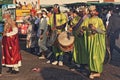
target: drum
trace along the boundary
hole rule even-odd
[[[58,36],[58,41],[60,49],[64,52],[66,52],[73,51],[74,45],[74,37],[71,33],[64,31],[65,32],[61,32]]]

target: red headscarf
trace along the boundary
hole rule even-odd
[[[30,13],[35,15],[37,11],[33,8],[30,10]]]

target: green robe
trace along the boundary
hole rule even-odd
[[[75,32],[73,29],[73,35],[75,36],[75,40],[74,47],[75,45],[73,55],[73,61],[75,61],[75,63],[80,64],[87,64],[88,62],[88,56],[86,44],[86,41],[85,37],[86,39],[86,34],[82,37],[78,37],[78,31],[76,30]],[[74,17],[71,23],[71,25],[75,26],[77,24],[81,17],[76,16],[75,19]]]
[[[90,29],[88,27],[89,24],[93,24],[93,26],[102,30],[105,31],[105,29],[102,19],[100,19],[100,18],[96,16],[97,17],[93,17],[85,19],[85,20],[82,25],[83,26],[87,27],[87,36],[88,40],[87,38],[88,45],[89,59],[89,65],[90,71],[93,71],[101,73],[103,70],[103,64],[106,50],[105,39],[105,33],[98,33],[92,34],[90,33]]]

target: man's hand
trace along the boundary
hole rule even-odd
[[[52,31],[56,30],[56,27],[52,27]]]
[[[96,30],[96,28],[97,27],[93,26],[93,24],[90,24],[88,25],[91,30]]]
[[[92,30],[96,30],[96,27],[92,26],[91,28]]]
[[[69,32],[72,32],[73,29],[71,28],[69,28]]]

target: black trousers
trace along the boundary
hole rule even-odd
[[[115,31],[110,33],[110,52],[112,53],[114,48],[116,48],[115,44],[115,40],[118,39],[119,39],[120,29],[119,29]]]
[[[116,34],[112,33],[110,35],[110,49],[111,55],[113,52],[114,47],[115,49],[115,35]]]

